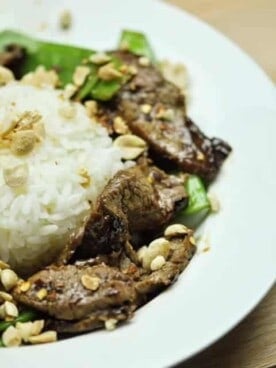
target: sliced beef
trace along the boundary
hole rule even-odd
[[[113,319],[118,322],[130,319],[135,309],[147,302],[175,281],[190,261],[195,251],[194,243],[191,237],[193,231],[189,231],[186,235],[177,236],[170,240],[170,252],[164,266],[158,270],[154,271],[147,270],[131,261],[124,252],[108,255],[99,256],[87,261],[78,262],[74,265],[56,266],[51,266],[29,278],[31,286],[27,292],[20,292],[20,285],[13,290],[13,296],[16,301],[22,304],[36,309],[46,314],[47,328],[52,328],[61,333],[74,333],[83,332],[100,328],[104,326],[106,321]],[[85,274],[99,280],[99,287],[94,290],[89,290],[83,286],[82,278]],[[40,299],[37,294],[44,287],[47,291],[45,298]]]
[[[127,123],[132,132],[147,141],[150,147],[150,153],[155,160],[167,163],[171,165],[175,165],[185,172],[198,175],[208,182],[214,179],[217,174],[222,163],[231,151],[230,145],[217,138],[210,139],[201,132],[199,128],[186,117],[186,112],[184,98],[179,89],[175,85],[164,79],[160,71],[154,66],[140,66],[137,57],[129,53],[122,51],[114,53],[127,64],[134,65],[138,72],[129,82],[124,85],[119,93],[112,101],[102,104],[98,116],[102,123],[110,129],[114,116],[121,116]],[[143,112],[142,105],[147,104],[151,107],[151,112]]]
[[[26,54],[25,49],[17,45],[11,44],[6,47],[4,51],[0,52],[0,65],[4,66],[10,69],[14,72],[15,76],[18,77],[19,75],[20,68],[25,58]]]
[[[123,254],[120,260],[119,269],[134,280],[138,299],[136,303],[139,306],[144,304],[157,295],[168,286],[175,282],[180,274],[186,267],[196,251],[196,247],[194,243],[192,230],[190,230],[186,235],[182,235],[169,239],[170,243],[170,252],[163,267],[155,271],[146,270],[142,266],[138,266],[132,262]]]
[[[188,230],[187,234],[178,236],[168,239],[170,242],[170,251],[165,264],[162,268],[156,271],[145,270],[140,263],[138,264],[131,261],[124,251],[98,256],[85,261],[77,261],[76,263],[79,267],[90,266],[104,263],[111,267],[119,269],[123,274],[129,276],[134,281],[137,294],[136,304],[139,305],[143,304],[175,281],[191,260],[196,250],[196,246],[194,245],[193,232],[192,230]]]
[[[82,227],[80,227],[79,231],[71,236],[71,237],[67,243],[63,248],[56,258],[54,259],[53,263],[56,265],[62,265],[67,264],[68,260],[70,260],[73,256],[76,251],[76,250],[80,245],[82,241],[84,234],[86,224],[88,220],[89,219],[86,219]]]
[[[61,334],[66,334],[81,333],[90,331],[102,328],[105,326],[105,322],[109,320],[114,320],[118,322],[122,322],[128,320],[132,318],[135,307],[134,305],[124,306],[111,308],[107,310],[102,310],[96,311],[80,320],[72,321],[53,319],[46,319],[46,328],[55,330]]]
[[[132,235],[146,231],[156,231],[162,229],[174,215],[176,208],[183,208],[187,203],[187,199],[182,180],[172,175],[168,175],[164,172],[155,167],[141,164],[119,172],[110,180],[98,200],[95,211],[92,215],[86,227],[82,242],[76,251],[75,259],[83,259],[93,257],[98,254],[121,249],[130,239]]]
[[[101,318],[112,314],[119,307],[126,306],[125,311],[129,311],[128,316],[132,310],[136,297],[133,280],[116,269],[102,264],[101,265],[80,267],[75,265],[53,266],[47,268],[37,273],[28,279],[31,285],[29,290],[24,293],[20,291],[20,286],[16,287],[13,292],[14,298],[19,302],[45,313],[54,318],[64,320],[79,320],[88,317],[92,319],[95,312],[97,321]],[[93,287],[94,290],[89,289],[82,279],[87,276],[92,278],[96,283]],[[43,298],[39,298],[38,292],[42,289],[47,289],[47,295]]]

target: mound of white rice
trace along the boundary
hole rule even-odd
[[[64,111],[68,111],[68,102],[61,98],[60,91],[49,89],[42,89],[13,82],[0,88],[0,132],[17,117],[29,111],[41,114],[46,134],[30,153],[23,155],[14,155],[10,148],[3,145],[0,138],[0,259],[10,263],[17,271],[23,273],[32,271],[50,262],[68,240],[71,234],[75,233],[83,223],[95,201],[107,182],[122,166],[120,152],[114,147],[105,129],[89,118],[84,107],[76,102],[70,106],[72,118],[65,117]],[[7,184],[5,174],[19,167],[23,168],[28,173],[26,182],[23,188],[14,188]],[[84,186],[85,179],[80,173],[89,178]]]

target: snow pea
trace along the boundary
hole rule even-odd
[[[154,63],[156,59],[152,48],[146,36],[142,33],[137,32],[129,30],[123,30],[121,34],[120,40],[119,43],[119,48],[127,50],[131,52],[136,55],[145,56],[149,58]]]
[[[198,176],[194,175],[189,175],[185,183],[185,187],[188,197],[188,206],[183,210],[177,214],[176,221],[183,223],[189,227],[194,228],[198,226],[210,212],[211,208],[210,202],[208,198],[206,189],[202,180]]]
[[[5,50],[5,47],[12,44],[15,44],[24,48],[26,52],[26,56],[20,67],[19,76],[20,77],[27,73],[35,70],[37,66],[42,65],[47,69],[53,69],[57,70],[62,86],[72,82],[72,78],[76,67],[82,64],[84,60],[88,60],[91,55],[96,52],[89,49],[55,43],[41,41],[22,33],[11,30],[5,30],[0,33],[0,52]],[[98,78],[98,70],[99,66],[88,61],[85,65],[89,66],[91,70],[83,86],[81,86],[74,97],[76,100],[80,101],[86,98],[93,98],[99,100],[106,101],[112,98],[118,91],[124,83],[128,80],[129,76],[125,75],[112,81],[104,81]],[[126,30],[122,32],[120,44],[128,45],[128,49],[132,52],[138,55],[143,55],[148,57],[154,61],[154,55],[150,45],[145,35],[141,33]],[[118,58],[112,57],[111,60],[115,68],[119,68],[122,64]]]
[[[11,30],[5,30],[0,33],[0,51],[4,51],[7,45],[14,44],[21,46],[26,49],[26,57],[20,68],[20,76],[32,71],[39,65],[43,65],[47,69],[57,69],[62,85],[64,85],[72,81],[72,77],[76,66],[80,65],[84,59],[96,52],[94,51],[83,48],[55,43],[41,41],[22,33]]]
[[[90,67],[90,73],[85,82],[79,89],[74,97],[76,100],[80,101],[86,98],[92,98],[105,101],[111,99],[126,81],[128,77],[124,77],[110,81],[104,81],[99,79],[97,74],[100,66],[89,62],[88,58],[95,53],[95,51],[73,46],[65,45],[54,43],[39,41],[22,33],[17,32],[10,30],[0,32],[0,51],[4,51],[7,45],[14,44],[21,46],[26,50],[26,57],[20,68],[20,76],[34,70],[39,65],[44,65],[46,69],[50,69],[54,68],[58,72],[62,85],[72,82],[72,78],[76,67],[82,64],[85,59],[88,63],[84,64]],[[116,68],[120,67],[122,63],[118,59],[113,57],[111,60]]]

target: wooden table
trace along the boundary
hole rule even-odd
[[[261,65],[275,82],[276,80],[276,47],[275,43],[276,39],[276,0],[167,0],[167,2],[178,6],[196,15],[224,33],[238,44]]]
[[[166,0],[196,15],[220,30],[237,43],[261,65],[272,79],[276,82],[276,0]],[[237,327],[216,343],[188,361],[179,365],[178,368],[261,368],[276,367],[276,287],[274,287],[256,309],[241,323]]]

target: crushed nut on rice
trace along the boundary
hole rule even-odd
[[[48,70],[43,66],[41,65],[37,67],[35,71],[24,75],[21,81],[24,84],[42,88],[48,86],[57,87],[60,83],[58,75],[55,70]]]

